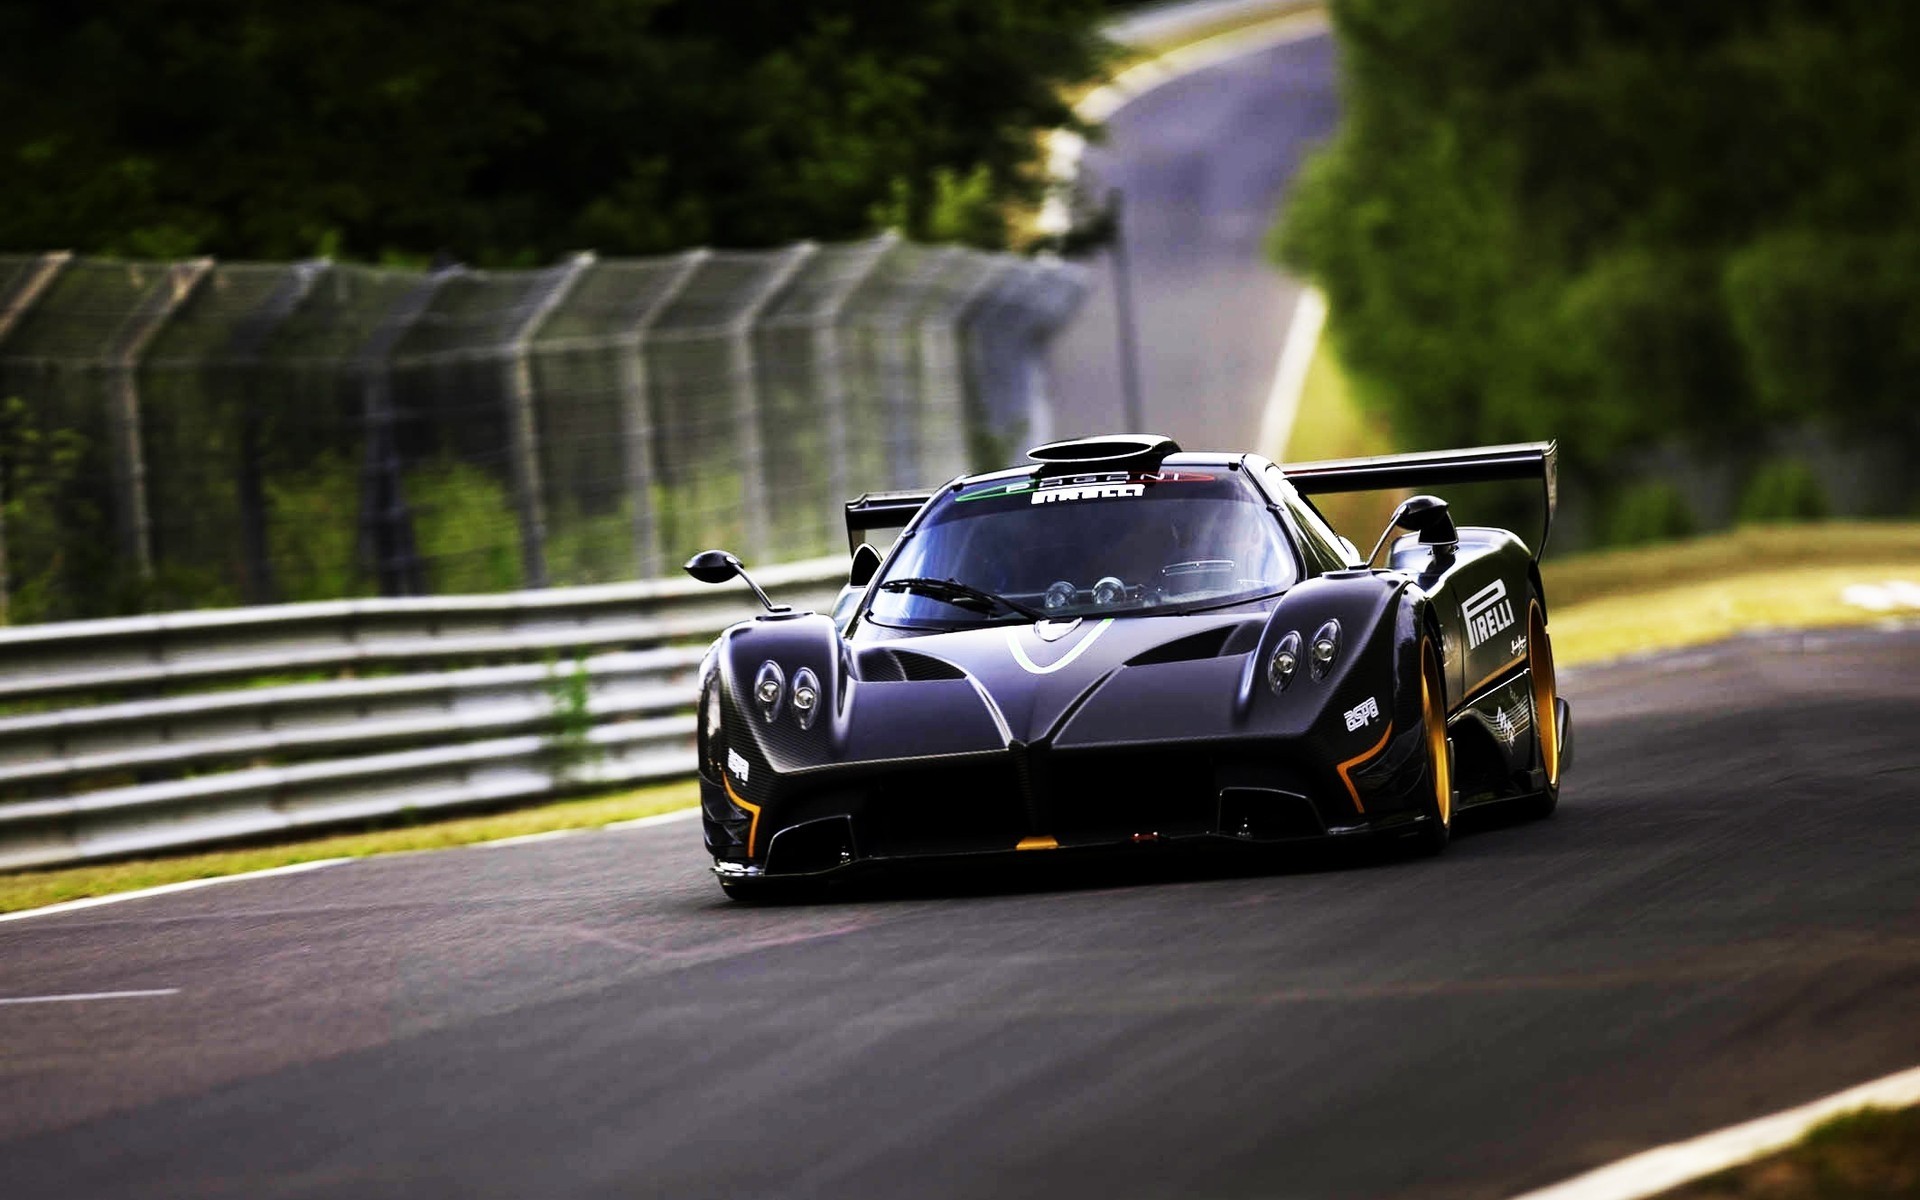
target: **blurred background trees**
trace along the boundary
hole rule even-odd
[[[1366,400],[1422,445],[1558,435],[1575,471],[1603,480],[1628,448],[1677,443],[1698,459],[1755,457],[1780,430],[1822,430],[1842,439],[1897,438],[1918,449],[1913,392],[1920,379],[1920,6],[1873,0],[1602,0],[1518,5],[1499,0],[1332,0],[1345,71],[1345,124],[1292,194],[1274,245],[1283,261],[1317,280],[1331,297],[1332,333]],[[1787,469],[1756,467],[1745,507],[1801,513],[1821,505]],[[1639,522],[1671,522],[1651,496],[1633,500]]]
[[[1094,29],[1107,6],[1097,0],[428,0],[402,5],[340,0],[274,6],[241,0],[106,0],[80,5],[43,0],[0,5],[0,136],[9,200],[0,210],[0,247],[160,256],[425,258],[438,252],[477,265],[526,265],[584,245],[608,254],[641,254],[705,243],[744,247],[856,236],[884,222],[917,236],[956,237],[989,247],[1005,240],[1005,207],[1034,191],[1035,130],[1074,123],[1061,91],[1096,74],[1107,51]]]

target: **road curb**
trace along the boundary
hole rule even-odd
[[[1915,1067],[1845,1090],[1807,1104],[1687,1140],[1649,1150],[1551,1186],[1523,1194],[1512,1200],[1642,1200],[1718,1171],[1740,1165],[1795,1144],[1812,1128],[1838,1115],[1869,1106],[1902,1107],[1920,1103],[1920,1067]]]

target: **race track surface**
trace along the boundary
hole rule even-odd
[[[0,1191],[11,1200],[129,1196],[1501,1197],[1671,1139],[1781,1109],[1920,1060],[1920,633],[1908,631],[1754,639],[1656,662],[1569,673],[1580,759],[1556,819],[1472,830],[1433,862],[1361,854],[1242,874],[1152,859],[1059,878],[909,881],[811,907],[749,908],[728,904],[706,876],[693,823],[377,860],[0,925],[0,997],[177,988],[170,996],[0,1007]]]
[[[1338,116],[1336,59],[1332,37],[1324,34],[1230,60],[1153,89],[1113,114],[1105,143],[1088,148],[1083,162],[1091,177],[1122,189],[1140,348],[1143,410],[1150,431],[1170,434],[1189,449],[1272,449],[1254,445],[1299,289],[1267,263],[1262,244],[1286,189],[1310,149],[1332,134]],[[1103,253],[1085,260],[1094,273],[1093,288],[1071,326],[1050,347],[1051,436],[1062,438],[1125,429],[1110,258]]]

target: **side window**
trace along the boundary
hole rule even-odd
[[[1299,536],[1302,552],[1314,574],[1349,567],[1345,553],[1332,530],[1312,507],[1304,501],[1276,466],[1269,466],[1265,469],[1263,482],[1267,491],[1280,501]]]

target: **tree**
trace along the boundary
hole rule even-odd
[[[1843,429],[1916,435],[1909,383],[1920,360],[1920,80],[1920,7],[1864,0],[1586,0],[1523,6],[1495,0],[1333,0],[1345,70],[1347,111],[1338,138],[1311,163],[1274,239],[1280,259],[1319,281],[1332,299],[1332,333],[1368,396],[1403,429],[1450,440],[1561,435],[1571,468],[1601,478],[1623,448],[1681,438],[1716,454],[1749,452],[1773,426],[1818,421]]]
[[[317,253],[422,258],[439,251],[480,264],[520,264],[586,245],[610,254],[654,252],[702,242],[742,247],[867,233],[874,211],[900,212],[915,231],[940,207],[934,179],[984,183],[999,205],[1034,188],[1035,130],[1073,122],[1061,88],[1097,74],[1108,52],[1095,31],[1099,0],[459,0],[394,5],[365,0],[317,0],[293,7],[232,0],[105,0],[80,6],[43,0],[0,7],[0,151],[7,163],[10,203],[0,207],[0,248],[287,258]],[[993,237],[994,222],[969,221],[974,236]]]

